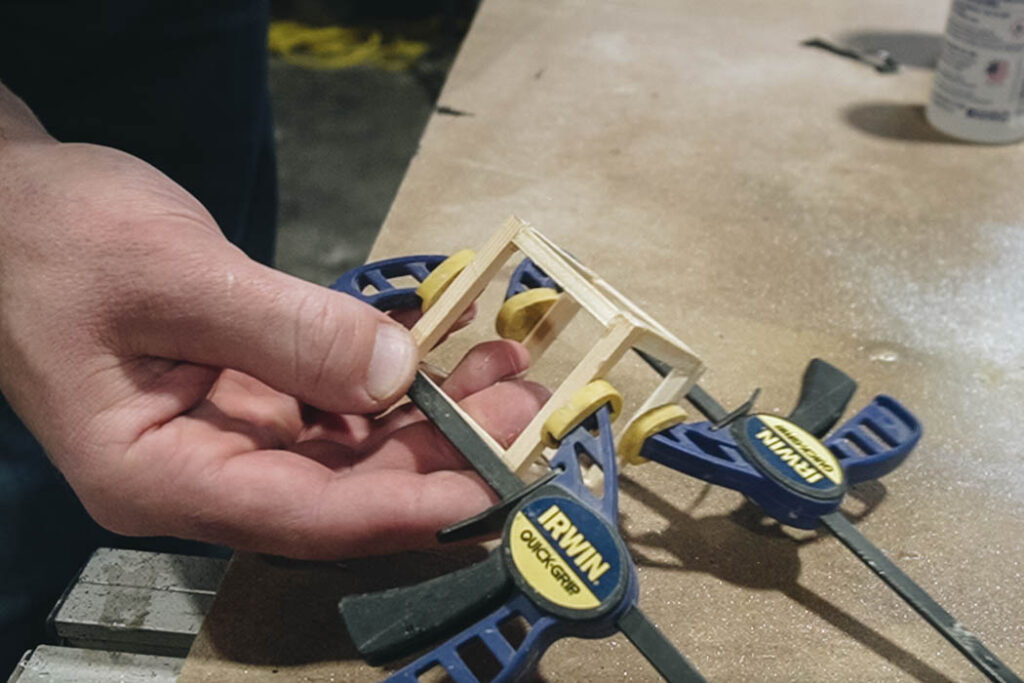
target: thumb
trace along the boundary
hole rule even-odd
[[[124,321],[135,334],[143,353],[177,360],[239,370],[320,409],[333,412],[373,412],[385,408],[406,391],[418,365],[418,350],[410,333],[387,316],[353,297],[307,282],[256,263],[225,243],[223,248],[208,251],[190,268],[177,261],[173,274],[175,286],[149,295],[143,314]]]

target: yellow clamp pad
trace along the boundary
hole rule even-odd
[[[503,338],[523,341],[544,315],[556,301],[559,295],[557,291],[551,288],[536,288],[524,291],[511,297],[504,302],[496,318],[496,328],[498,335]]]
[[[623,400],[621,395],[611,384],[604,380],[594,380],[574,393],[568,404],[554,411],[544,423],[541,433],[541,440],[547,446],[556,448],[563,437],[606,402],[611,404],[611,420],[617,418],[621,410]]]
[[[621,436],[618,449],[620,455],[623,461],[629,464],[639,465],[648,461],[640,455],[643,445],[648,438],[664,430],[683,422],[687,419],[687,414],[679,404],[666,404],[652,409],[637,417],[625,430]]]
[[[456,278],[475,257],[475,251],[464,249],[453,254],[443,261],[422,281],[415,292],[421,299],[421,309],[424,313],[438,300]]]

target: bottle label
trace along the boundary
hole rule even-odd
[[[1024,114],[1024,0],[954,0],[948,21],[943,49],[938,63],[932,102],[935,107],[980,122],[1007,123]]]

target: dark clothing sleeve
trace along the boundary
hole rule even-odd
[[[226,236],[257,260],[268,264],[273,257],[276,198],[272,128],[266,77],[267,3],[244,0],[106,0],[96,1],[0,0],[0,79],[26,102],[51,134],[59,140],[103,144],[134,154],[160,169],[196,196],[212,213]]]

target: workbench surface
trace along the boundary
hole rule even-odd
[[[1024,400],[1024,148],[962,145],[931,130],[923,118],[947,2],[757,0],[484,0],[432,119],[370,258],[477,247],[512,213],[530,222],[616,286],[688,343],[709,364],[702,385],[733,407],[760,385],[762,410],[789,412],[807,360],[824,357],[859,380],[854,410],[879,393],[893,394],[920,417],[926,435],[906,463],[880,483],[863,485],[844,505],[862,531],[1018,672],[1024,671],[1024,467],[1019,452],[1019,407]],[[982,680],[962,657],[829,535],[798,532],[765,521],[738,495],[649,464],[623,474],[622,529],[639,566],[642,608],[711,681]],[[414,580],[458,566],[474,553],[463,549],[455,558],[439,551],[321,566],[291,565],[246,555],[234,561],[180,681],[370,681],[386,674],[360,662],[336,617],[339,595]],[[545,680],[657,680],[654,672],[623,636],[597,641],[561,640],[544,657],[539,671]],[[861,41],[892,38],[895,56],[910,62],[895,76],[799,43],[815,36]],[[453,350],[490,335],[489,321],[459,335]]]

